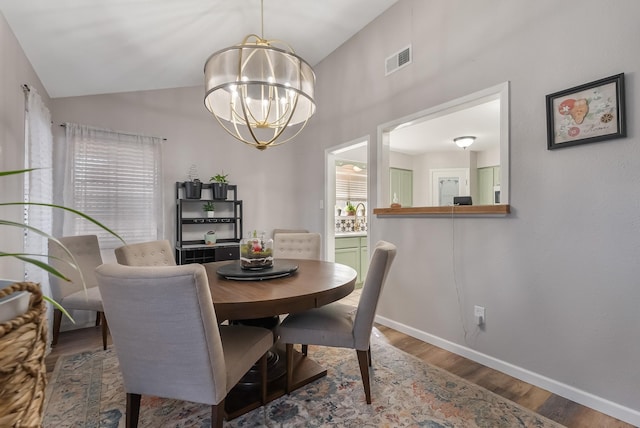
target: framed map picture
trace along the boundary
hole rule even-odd
[[[624,73],[551,94],[546,96],[547,130],[548,150],[611,139],[626,137],[624,90]]]

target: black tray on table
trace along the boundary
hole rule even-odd
[[[246,270],[241,268],[240,260],[236,260],[234,263],[226,264],[217,269],[217,273],[226,279],[235,280],[244,280],[249,281],[270,279],[284,277],[288,276],[297,271],[298,265],[290,262],[274,260],[272,267],[264,269]]]

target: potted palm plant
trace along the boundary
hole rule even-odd
[[[39,284],[17,281],[7,286],[7,280],[0,287],[0,307],[14,303],[19,293],[31,293],[28,305],[18,310],[10,320],[0,322],[0,357],[2,368],[0,375],[0,416],[3,426],[41,426],[46,378],[45,356],[47,337],[47,325],[45,300],[51,302],[68,317],[73,320],[66,310],[47,296],[43,296]],[[40,259],[47,254],[9,253],[0,250],[0,257],[11,257],[36,266],[51,274],[68,281],[69,279],[56,269]],[[84,286],[84,280],[73,255],[69,251],[59,240],[34,227],[15,221],[0,219],[0,226],[21,228],[45,237],[57,243],[73,262],[69,264],[78,271]],[[124,243],[121,237],[99,222],[76,210],[58,205],[33,202],[0,202],[0,206],[30,205],[35,206],[45,206],[65,210],[90,221],[117,237]],[[11,171],[0,171],[0,176],[28,173],[34,169],[24,169]],[[10,311],[15,308],[8,305]]]
[[[212,183],[213,200],[214,199],[226,200],[227,196],[228,184],[228,178],[227,180],[228,174],[221,173],[223,174],[217,174],[211,177],[210,180]]]

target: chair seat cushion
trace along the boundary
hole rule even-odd
[[[227,392],[237,384],[238,382],[247,372],[273,345],[273,335],[271,331],[265,328],[248,326],[223,326],[220,326],[220,334],[227,373]]]
[[[98,286],[95,287],[87,288],[86,292],[82,290],[75,292],[64,297],[60,303],[67,310],[73,309],[78,310],[87,310],[99,312],[103,312],[102,298]]]
[[[305,311],[301,313],[288,315],[278,328],[280,339],[283,343],[306,344],[352,348],[354,347],[353,324],[356,309],[351,306],[339,303],[331,303],[331,304]]]

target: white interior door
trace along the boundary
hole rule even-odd
[[[470,196],[469,185],[469,168],[453,168],[451,169],[431,169],[431,206],[448,206],[453,205],[453,196]]]

